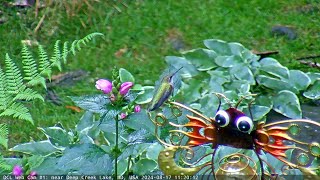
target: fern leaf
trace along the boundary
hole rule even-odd
[[[56,66],[59,70],[60,71],[62,70],[61,63],[61,57],[62,59],[61,54],[60,47],[59,43],[60,45],[60,40],[57,40],[54,46],[54,54],[50,60],[52,62],[53,66]]]
[[[7,92],[10,94],[16,94],[25,89],[25,85],[23,83],[23,78],[19,69],[12,60],[9,56],[10,55],[6,54],[5,62],[6,68],[6,80]]]
[[[8,103],[8,99],[9,97],[7,91],[6,81],[6,77],[1,68],[0,69],[0,110],[2,110],[6,109]]]
[[[6,162],[5,161],[3,158],[3,156],[0,156],[0,174],[9,174],[12,170],[13,166],[12,168],[12,165],[11,165]]]
[[[39,60],[39,71],[41,72],[48,68],[50,65],[49,59],[47,54],[42,45],[40,45],[38,46]]]
[[[0,124],[0,145],[4,146],[7,150],[8,147],[8,128],[6,124]]]
[[[67,61],[67,57],[69,52],[68,47],[68,42],[65,42],[63,46],[63,50],[62,55],[64,65]]]
[[[10,105],[12,106],[10,106],[1,113],[0,116],[12,116],[14,118],[22,119],[31,122],[31,124],[34,124],[30,113],[29,114],[29,110],[21,103],[19,102],[15,102]]]
[[[76,53],[76,47],[79,40],[74,40],[71,45],[70,51],[73,53],[74,56]]]
[[[14,97],[14,100],[24,100],[31,101],[29,100],[39,99],[43,101],[44,101],[43,97],[37,92],[29,88],[26,88],[26,89],[18,94]]]
[[[92,33],[88,35],[81,39],[81,42],[82,40],[84,44],[85,44],[91,41],[94,37],[99,36],[105,36],[101,33],[95,32],[96,33]]]
[[[38,74],[36,62],[32,56],[30,52],[25,44],[23,44],[23,47],[21,52],[22,54],[22,60],[24,75],[24,80],[29,81],[35,78]]]

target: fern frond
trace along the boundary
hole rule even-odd
[[[74,40],[71,45],[70,50],[73,54],[74,56],[76,53],[76,47],[79,40]]]
[[[5,62],[6,68],[6,80],[7,92],[10,94],[16,94],[20,91],[25,89],[25,85],[23,83],[23,77],[19,69],[12,60],[9,56],[10,55],[6,54]]]
[[[65,42],[63,46],[63,50],[62,55],[64,65],[67,61],[67,57],[69,52],[68,46],[68,42]]]
[[[0,68],[0,110],[2,110],[6,109],[7,105],[9,100],[8,101],[9,97],[7,91],[6,81],[6,77],[2,70],[2,68]]]
[[[85,45],[87,44],[85,43],[91,42],[89,41],[93,41],[91,40],[97,36],[105,36],[101,33],[95,32],[96,33],[92,33],[86,36],[80,40],[82,44],[83,43]]]
[[[71,49],[70,49],[72,52],[74,56],[76,53],[76,48],[79,52],[81,49],[81,44],[86,45],[86,43],[87,43],[93,40],[94,37],[99,36],[103,36],[103,34],[101,33],[99,33],[95,32],[97,33],[92,33],[79,40],[77,40],[73,41],[72,46],[71,44]]]
[[[26,88],[26,89],[18,94],[14,97],[14,100],[24,100],[28,101],[36,99],[40,99],[40,100],[44,101],[43,97],[37,92],[29,88]]]
[[[8,147],[8,128],[6,124],[0,124],[0,145],[4,146],[7,150]]]
[[[41,72],[48,68],[50,65],[49,59],[47,54],[42,45],[40,45],[38,46],[39,60],[39,71]]]
[[[53,66],[56,66],[59,70],[60,71],[62,70],[61,63],[61,57],[62,59],[61,54],[60,47],[59,43],[60,45],[60,40],[57,40],[54,46],[54,53],[50,60],[53,64]]]
[[[13,116],[11,117],[16,118],[26,120],[34,124],[30,113],[29,112],[29,111],[22,103],[18,102],[14,102],[6,109],[0,114],[0,116]]]
[[[27,47],[27,45],[23,44],[23,47],[21,52],[22,54],[22,60],[24,75],[24,80],[29,81],[35,78],[38,74],[36,61],[35,61]]]
[[[9,174],[12,170],[13,167],[11,167],[13,166],[4,161],[3,156],[0,155],[0,174]]]

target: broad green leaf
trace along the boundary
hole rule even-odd
[[[194,79],[190,79],[188,82],[188,84],[183,83],[182,85],[183,93],[184,100],[187,104],[188,103],[195,101],[200,98],[201,95],[200,92],[201,87],[203,86],[201,82],[198,81],[200,80]]]
[[[100,94],[98,95],[89,95],[77,97],[70,97],[73,102],[78,106],[88,111],[90,111],[96,113],[100,113],[102,114],[106,112],[107,111],[105,107],[105,106],[110,103],[110,101],[106,95]]]
[[[302,116],[301,108],[300,105],[298,97],[293,92],[286,90],[285,90],[278,92],[273,98],[273,109],[277,112],[286,116],[290,118],[301,118]]]
[[[94,144],[79,144],[81,145],[76,145],[67,149],[63,152],[63,156],[58,160],[57,166],[59,166],[59,169],[62,169],[75,175],[80,175],[87,174],[94,175],[111,174],[112,172],[112,159],[101,148]]]
[[[310,99],[320,99],[320,80],[317,80],[312,86],[308,88],[308,90],[303,93],[303,97],[304,96]]]
[[[255,85],[255,80],[251,71],[245,64],[241,64],[241,65],[234,66],[230,68],[230,74],[234,76],[236,79],[241,80],[248,81],[246,82],[250,84],[251,85]]]
[[[147,150],[146,156],[149,160],[150,159],[157,161],[158,160],[158,156],[161,150],[165,149],[164,148],[162,145],[157,142],[156,142],[152,144],[151,144]]]
[[[243,52],[245,49],[243,45],[239,43],[233,42],[229,43],[228,44],[232,54],[234,55],[241,56],[242,56]]]
[[[27,143],[19,144],[10,149],[10,151],[20,152],[33,155],[43,155],[43,156],[51,154],[55,152],[59,151],[56,147],[51,144],[49,140],[44,140],[46,141],[32,142]]]
[[[264,117],[265,117],[268,112],[270,112],[271,108],[271,107],[257,105],[253,105],[250,107],[251,113],[252,111],[253,120],[255,121],[260,120]],[[248,107],[243,110],[244,111],[246,115],[250,117],[250,113]]]
[[[154,91],[154,87],[152,86],[144,86],[143,88],[143,92],[142,90],[141,94],[139,94],[135,101],[135,103],[140,104],[145,104],[151,102],[153,95]]]
[[[187,51],[183,53],[185,59],[192,63],[192,64],[196,66],[199,71],[206,71],[214,68],[218,66],[214,63],[214,58],[216,57],[216,53],[214,51],[205,49],[195,49],[193,50]]]
[[[130,72],[123,68],[120,68],[119,71],[120,81],[123,82],[133,82],[134,84],[135,80],[133,76]]]
[[[205,115],[209,117],[211,117],[215,116],[216,111],[218,108],[219,104],[219,100],[217,96],[212,93],[208,94],[207,94],[200,99],[199,102],[201,105],[201,109],[198,109]]]
[[[293,85],[295,85],[293,86],[299,90],[304,90],[310,85],[311,81],[311,80],[304,72],[297,70],[290,70],[290,75],[289,80],[288,82]]]
[[[86,111],[82,116],[80,119],[80,120],[76,126],[76,130],[80,132],[85,129],[92,126],[94,121],[94,114],[92,112],[88,111]]]
[[[245,61],[239,56],[234,55],[230,56],[217,56],[215,59],[215,63],[220,66],[223,67],[231,67],[238,66],[238,65],[243,63]]]
[[[271,74],[280,78],[288,79],[289,77],[289,72],[288,68],[281,65],[276,59],[270,58],[263,58],[263,59],[259,61],[260,65],[261,65],[260,70],[265,71],[267,73]]]
[[[264,106],[271,108],[273,107],[273,105],[272,98],[269,96],[263,95],[259,95],[255,100],[255,102],[253,102],[257,105]]]
[[[142,128],[142,129],[146,129],[148,132],[153,133],[155,132],[155,126],[149,118],[146,111],[145,110],[141,110],[139,113],[135,113],[128,116],[126,120],[123,121],[123,122],[126,126],[135,130],[138,130]]]
[[[69,141],[70,137],[67,132],[63,129],[59,127],[48,127],[44,128],[39,128],[47,137],[51,143],[52,144],[58,147],[64,147],[68,146],[70,142]]]
[[[133,165],[133,173],[139,175],[144,175],[150,173],[154,170],[155,170],[157,166],[157,162],[153,160],[145,158],[143,158],[141,159]]]
[[[206,39],[208,40],[204,40],[204,45],[208,48],[215,51],[218,55],[230,55],[232,54],[231,51],[229,44],[224,41],[215,39]]]
[[[272,89],[280,91],[283,90],[289,90],[295,93],[298,93],[298,90],[290,84],[287,82],[274,78],[263,75],[258,75],[257,78],[258,83]]]
[[[221,85],[225,83],[230,81],[230,76],[228,72],[229,71],[219,71],[216,70],[212,71],[207,71],[207,72],[210,76],[210,78],[211,76],[210,81],[214,81],[219,84]]]
[[[195,66],[191,64],[186,59],[182,57],[172,56],[167,56],[165,59],[165,60],[168,64],[172,66],[176,69],[183,67],[179,72],[182,77],[187,78],[193,77],[200,73],[199,72]]]
[[[70,173],[66,170],[68,169],[62,169],[57,165],[59,160],[59,158],[52,157],[48,157],[44,159],[44,160],[39,166],[32,170],[36,171],[38,175],[60,175]]]
[[[40,165],[45,159],[45,157],[43,156],[38,155],[34,155],[30,157],[28,157],[28,160],[29,168],[33,170],[34,169]]]
[[[248,93],[250,89],[250,85],[247,81],[239,80],[234,80],[229,83],[225,83],[224,86],[226,90],[232,90],[241,94],[246,94]]]
[[[127,170],[128,164],[128,159],[120,159],[119,161],[118,159],[117,166],[117,170],[118,176],[120,176],[124,175]]]
[[[310,72],[308,72],[306,73],[311,80],[311,84],[315,83],[317,80],[320,80],[320,73]]]

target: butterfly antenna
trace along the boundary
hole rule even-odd
[[[242,101],[248,97],[255,96],[258,94],[248,94],[246,95],[241,97],[238,101],[235,106],[235,108],[239,108],[238,107]]]
[[[232,105],[230,101],[224,94],[220,93],[214,93],[219,99],[219,103],[220,101],[219,106],[220,108],[221,101],[220,97],[224,98],[227,103],[228,103],[229,107],[232,107]]]

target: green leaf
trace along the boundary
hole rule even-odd
[[[7,124],[0,124],[0,145],[1,145],[7,149],[8,147],[8,128]]]
[[[167,56],[165,59],[165,60],[168,64],[172,66],[176,69],[183,67],[179,72],[179,73],[182,77],[187,78],[193,77],[199,74],[199,72],[196,67],[188,62],[185,58],[181,57],[171,56]]]
[[[232,55],[242,56],[243,52],[246,50],[242,44],[234,42],[230,42],[232,43],[228,43],[230,49],[232,54],[234,54]]]
[[[298,90],[290,84],[288,82],[284,81],[274,78],[263,75],[258,75],[257,78],[258,83],[272,89],[280,91],[283,90],[289,90],[295,93],[298,93]]]
[[[239,56],[234,55],[230,56],[219,56],[215,58],[215,63],[220,66],[223,67],[232,67],[240,65],[238,64],[243,64],[244,60]]]
[[[218,66],[214,63],[214,58],[216,57],[216,53],[214,51],[205,49],[195,49],[193,50],[187,51],[183,53],[183,54],[185,58],[186,59],[194,65],[196,66],[199,71],[206,71],[214,68]]]
[[[215,51],[218,55],[230,55],[232,54],[229,44],[224,41],[215,39],[206,39],[208,40],[204,40],[204,45],[208,48]]]
[[[230,74],[234,76],[236,79],[241,80],[248,81],[246,82],[250,84],[251,85],[255,85],[255,80],[253,75],[250,69],[245,64],[241,64],[241,65],[234,66],[230,68]]]
[[[39,128],[46,136],[51,143],[52,144],[55,146],[60,147],[65,147],[69,145],[69,139],[71,138],[65,130],[59,127],[47,127],[45,128]]]
[[[142,110],[138,113],[136,113],[129,115],[125,121],[124,119],[123,123],[126,125],[124,126],[131,128],[135,130],[138,130],[142,128],[142,129],[146,129],[148,132],[153,133],[155,132],[155,126],[149,118],[147,114],[146,110]]]
[[[10,106],[1,113],[0,116],[12,116],[12,117],[21,119],[29,121],[31,124],[35,124],[34,123],[32,119],[31,115],[29,111],[23,104],[19,102],[14,102],[16,103],[11,104],[11,106]]]
[[[286,90],[285,90],[278,92],[273,98],[273,109],[277,112],[282,114],[290,118],[301,118],[302,116],[301,108],[300,105],[298,97],[293,92]]]
[[[107,96],[103,94],[98,94],[100,95],[89,95],[77,97],[70,97],[73,102],[78,106],[88,111],[95,112],[93,113],[98,113],[102,114],[106,112],[107,111],[105,107],[106,105],[110,103],[110,101]]]
[[[158,156],[161,150],[165,149],[164,148],[162,145],[157,142],[153,143],[152,146],[151,144],[147,150],[146,156],[149,160],[150,159],[157,161],[158,160]]]
[[[212,93],[211,93],[204,95],[199,101],[200,105],[201,103],[201,107],[200,111],[204,113],[203,114],[209,117],[211,117],[215,115],[215,111],[218,109],[219,101],[218,97]]]
[[[34,155],[30,157],[28,157],[28,160],[29,168],[32,170],[39,166],[44,160],[46,158],[43,156],[38,155]]]
[[[283,78],[288,79],[289,77],[289,72],[288,68],[281,65],[276,59],[270,58],[264,58],[259,62],[261,66],[260,69],[260,70],[265,71],[267,73],[271,74],[280,78]]]
[[[311,81],[311,84],[315,83],[317,80],[320,80],[320,73],[310,72],[305,73],[307,74]]]
[[[200,80],[194,79],[190,79],[188,82],[188,84],[183,83],[182,86],[184,99],[185,102],[188,103],[195,101],[199,99],[201,95],[200,92],[201,87],[203,86],[201,82],[198,81]]]
[[[57,175],[68,174],[69,172],[65,169],[61,169],[57,164],[59,160],[59,158],[51,157],[46,157],[42,163],[37,167],[32,170],[36,171],[38,175],[49,175],[47,174],[53,175]]]
[[[120,176],[124,175],[127,170],[128,164],[128,159],[120,159],[119,161],[118,159],[117,166],[117,170],[118,176]]]
[[[139,175],[144,175],[149,173],[156,169],[157,165],[157,162],[153,160],[144,158],[141,159],[133,165],[133,173]]]
[[[250,85],[247,81],[239,80],[235,80],[228,83],[224,84],[225,89],[228,90],[232,90],[239,93],[243,94],[247,94],[248,93],[250,89]]]
[[[58,149],[49,142],[51,141],[46,140],[45,141],[33,142],[26,143],[20,144],[17,145],[10,149],[9,150],[11,151],[20,152],[33,155],[41,155],[45,156],[53,153],[58,151]]]
[[[304,72],[297,70],[290,70],[289,73],[290,71],[289,83],[293,85],[295,85],[293,86],[299,90],[304,90],[311,84],[311,80]]]
[[[111,174],[112,172],[112,160],[101,148],[94,144],[79,144],[81,145],[76,145],[67,149],[63,152],[63,156],[59,159],[57,165],[59,168],[64,170],[68,172],[73,172],[74,175],[81,175],[85,174],[94,175]]]
[[[308,90],[303,93],[303,97],[304,96],[310,99],[320,99],[320,80],[318,80],[309,88],[308,89]]]
[[[133,82],[134,84],[135,80],[133,76],[130,72],[123,68],[120,68],[119,71],[120,80],[122,83],[125,82]]]
[[[80,119],[79,123],[76,126],[76,130],[80,132],[86,129],[87,128],[92,126],[94,121],[94,116],[92,112],[88,111],[86,111]]]
[[[210,92],[216,92],[223,93],[224,90],[222,85],[225,83],[230,81],[230,77],[228,72],[226,71],[220,71],[214,70],[216,71],[207,71],[208,74],[210,74],[210,79],[209,83],[205,83],[205,85],[207,85],[206,89]]]
[[[253,105],[250,107],[251,113],[252,111],[253,120],[255,121],[260,120],[264,117],[265,117],[268,112],[270,112],[271,108],[272,107],[257,105]],[[243,110],[245,114],[249,116],[250,114],[249,109],[248,111],[248,107],[245,107],[247,108],[243,108],[245,109]]]
[[[150,102],[151,102],[153,96],[154,88],[153,86],[144,86],[143,89],[142,93],[138,95],[138,96],[135,101],[135,103],[140,104],[146,104]]]

